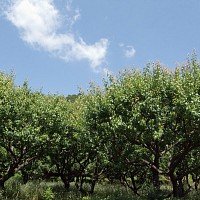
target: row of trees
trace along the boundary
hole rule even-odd
[[[0,186],[4,187],[5,182],[20,171],[25,182],[34,178],[41,178],[60,177],[66,189],[69,189],[71,182],[75,182],[76,187],[84,193],[84,183],[89,182],[91,187],[90,192],[92,193],[97,182],[106,178],[112,183],[117,180],[133,191],[136,195],[140,195],[140,190],[144,184],[152,184],[154,188],[159,191],[164,180],[171,184],[173,197],[182,197],[192,188],[188,177],[192,177],[194,182],[198,182],[200,175],[200,165],[199,161],[200,153],[200,64],[194,57],[172,71],[163,67],[159,63],[148,65],[141,71],[135,69],[122,71],[117,77],[110,76],[108,80],[104,82],[104,87],[91,86],[87,93],[69,97],[54,95],[45,95],[40,92],[32,92],[26,83],[21,87],[15,86],[13,75],[0,74]]]

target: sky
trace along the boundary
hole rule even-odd
[[[7,73],[14,72],[16,85],[22,85],[24,81],[28,81],[30,87],[34,90],[40,90],[44,93],[58,94],[62,95],[77,94],[80,88],[86,92],[90,82],[94,82],[98,85],[102,85],[102,79],[109,74],[115,75],[121,70],[134,67],[141,70],[148,63],[160,61],[163,65],[172,69],[181,64],[195,51],[198,59],[200,51],[200,0],[167,0],[163,1],[157,0],[60,0],[0,0],[0,71]]]

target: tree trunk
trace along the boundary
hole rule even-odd
[[[12,170],[10,169],[8,173],[5,175],[0,177],[0,189],[4,189],[5,187],[5,182],[13,176],[14,176],[15,172],[14,174],[14,169]]]
[[[134,177],[134,176],[132,173],[131,175],[130,179],[131,177],[132,187],[133,185],[132,189],[135,195],[136,195],[140,196],[138,192],[138,187],[137,189],[136,183]]]
[[[75,185],[78,190],[79,188],[79,179],[80,179],[78,175],[76,178]]]
[[[0,190],[3,189],[4,191],[5,187],[5,181],[0,179]]]
[[[158,189],[159,191],[160,187],[159,170],[158,172],[159,168],[159,158],[160,160],[159,150],[157,146],[156,148],[156,153],[154,157],[153,165],[151,169],[152,173],[152,178],[153,186],[157,189]]]
[[[29,178],[29,173],[28,175],[27,171],[23,170],[21,170],[23,182],[25,184],[28,182]]]
[[[178,188],[177,189],[178,197],[183,197],[184,195],[184,189],[182,179],[179,179],[178,182]]]
[[[189,175],[186,175],[186,182],[188,186],[189,191],[191,188],[191,186],[189,182]]]
[[[99,165],[98,167],[99,162],[98,164],[98,157],[96,163],[93,176],[91,182],[91,188],[90,193],[93,194],[94,193],[94,189],[97,181],[98,179],[99,174],[98,173]]]
[[[83,186],[85,178],[84,174],[83,176],[82,174],[80,184],[80,189],[79,190],[84,193]]]
[[[172,173],[170,175],[170,179],[172,184],[172,188],[173,192],[172,190],[173,196],[174,197],[178,197],[178,187],[177,180],[176,176]]]
[[[95,187],[97,179],[96,181],[96,178],[92,180],[91,185],[90,194],[93,194],[94,192]]]
[[[61,174],[61,176],[60,176],[62,181],[64,184],[64,188],[67,190],[69,190],[70,186],[70,181],[67,179],[65,174]]]

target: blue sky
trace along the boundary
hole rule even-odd
[[[42,90],[44,93],[75,94],[79,92],[79,87],[85,90],[89,87],[89,82],[93,81],[98,84],[102,84],[102,79],[106,73],[116,74],[120,70],[134,66],[142,69],[147,63],[159,61],[164,65],[173,69],[178,63],[182,63],[186,60],[187,56],[195,50],[198,58],[200,50],[200,0],[168,0],[164,1],[156,0],[102,0],[100,1],[94,0],[0,0],[0,70],[6,72],[14,71],[16,78],[16,84],[21,85],[26,79],[33,90]]]

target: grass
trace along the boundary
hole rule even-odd
[[[9,180],[7,184],[6,185],[6,189],[4,193],[4,198],[2,193],[0,193],[0,199],[5,200],[54,200],[52,199],[59,200],[123,200],[137,200],[138,198],[133,195],[130,191],[125,190],[122,186],[118,185],[99,184],[96,186],[95,193],[92,195],[85,196],[78,191],[77,190],[73,184],[69,191],[65,191],[61,182],[42,182],[34,181],[23,184],[17,180],[12,179],[14,180]]]
[[[141,197],[136,196],[130,191],[118,184],[113,185],[107,184],[109,183],[97,184],[95,189],[95,193],[92,195],[85,196],[78,191],[72,183],[69,191],[65,191],[62,183],[58,181],[58,182],[32,181],[25,184],[23,183],[20,176],[16,176],[10,179],[6,184],[6,188],[4,192],[0,190],[0,200],[162,200],[165,195],[169,192],[169,190],[165,190],[161,193],[146,185],[142,190],[143,196]],[[196,191],[193,191],[183,198],[183,200],[200,200],[200,192]],[[169,198],[166,200],[177,200],[174,198]]]

